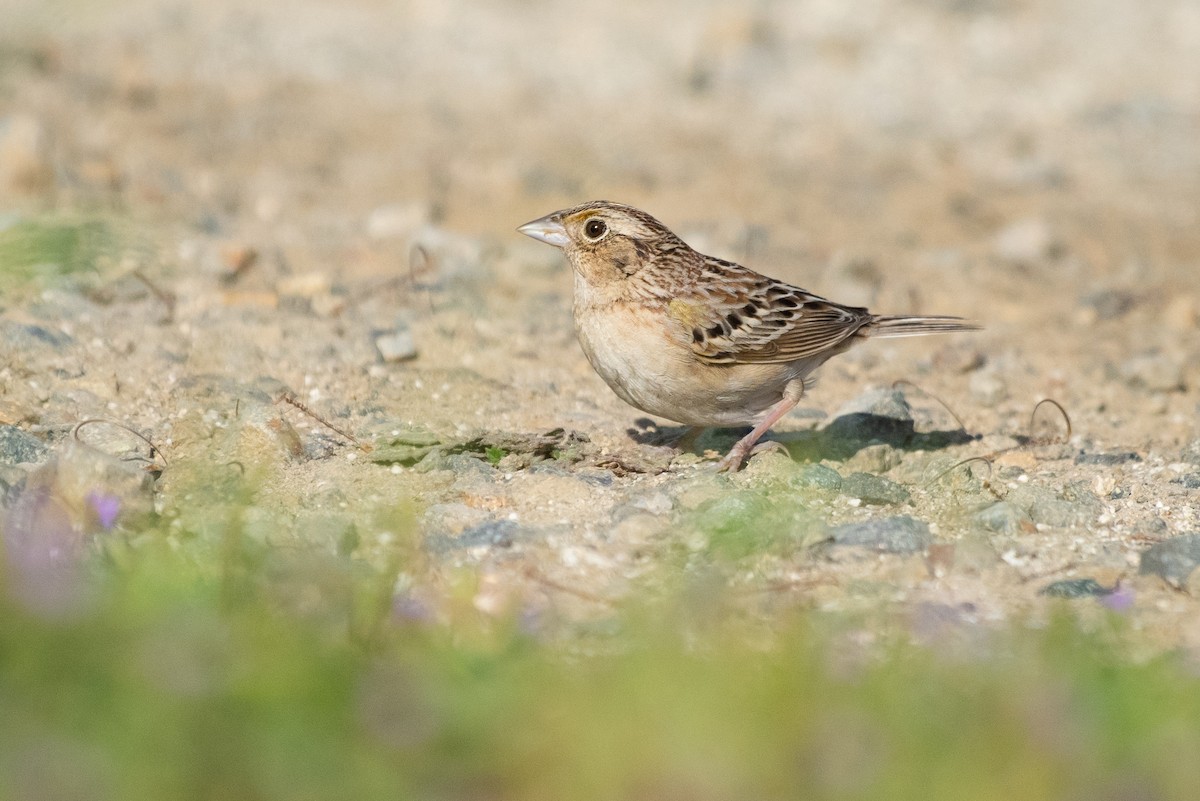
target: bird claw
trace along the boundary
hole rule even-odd
[[[756,443],[752,446],[745,446],[740,442],[734,445],[726,456],[717,463],[717,472],[728,472],[733,473],[738,471],[748,459],[756,455],[770,451],[780,452],[790,459],[792,455],[783,444],[774,440],[767,440]]]
[[[750,451],[749,456],[751,458],[761,453],[772,452],[777,452],[791,460],[791,453],[783,443],[775,440],[764,440],[755,445]]]
[[[748,455],[748,449],[740,447],[740,443],[732,448],[727,455],[718,462],[716,469],[718,473],[736,473],[741,467]]]

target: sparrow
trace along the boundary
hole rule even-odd
[[[805,392],[806,380],[822,363],[871,337],[894,337],[978,330],[978,326],[959,317],[876,315],[861,307],[842,305],[735,263],[697,252],[651,215],[630,206],[606,201],[593,201],[549,214],[520,226],[516,231],[563,250],[574,270],[573,315],[578,342],[592,367],[620,399],[644,412],[690,426],[695,433],[706,427],[753,426],[717,465],[720,471],[737,471],[769,429],[796,406]]]

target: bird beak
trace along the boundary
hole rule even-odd
[[[565,228],[561,222],[553,214],[529,222],[519,227],[517,231],[542,242],[561,248],[566,247],[570,241]]]

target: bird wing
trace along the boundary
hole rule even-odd
[[[700,360],[714,364],[759,363],[786,363],[811,357],[835,348],[853,335],[873,318],[865,308],[842,306],[780,281],[763,276],[739,265],[710,257],[704,257],[702,279],[691,283],[696,288],[669,301],[669,316],[683,326],[691,340],[691,349]]]

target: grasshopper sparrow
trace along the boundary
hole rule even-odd
[[[978,327],[957,317],[881,316],[862,308],[840,305],[742,266],[696,252],[655,218],[633,207],[601,200],[555,212],[521,226],[517,231],[564,250],[574,271],[574,319],[578,339],[592,367],[621,399],[644,412],[695,427],[753,425],[753,430],[735,444],[718,469],[736,471],[768,429],[797,405],[805,390],[805,379],[825,361],[869,337],[889,337],[974,330]]]

